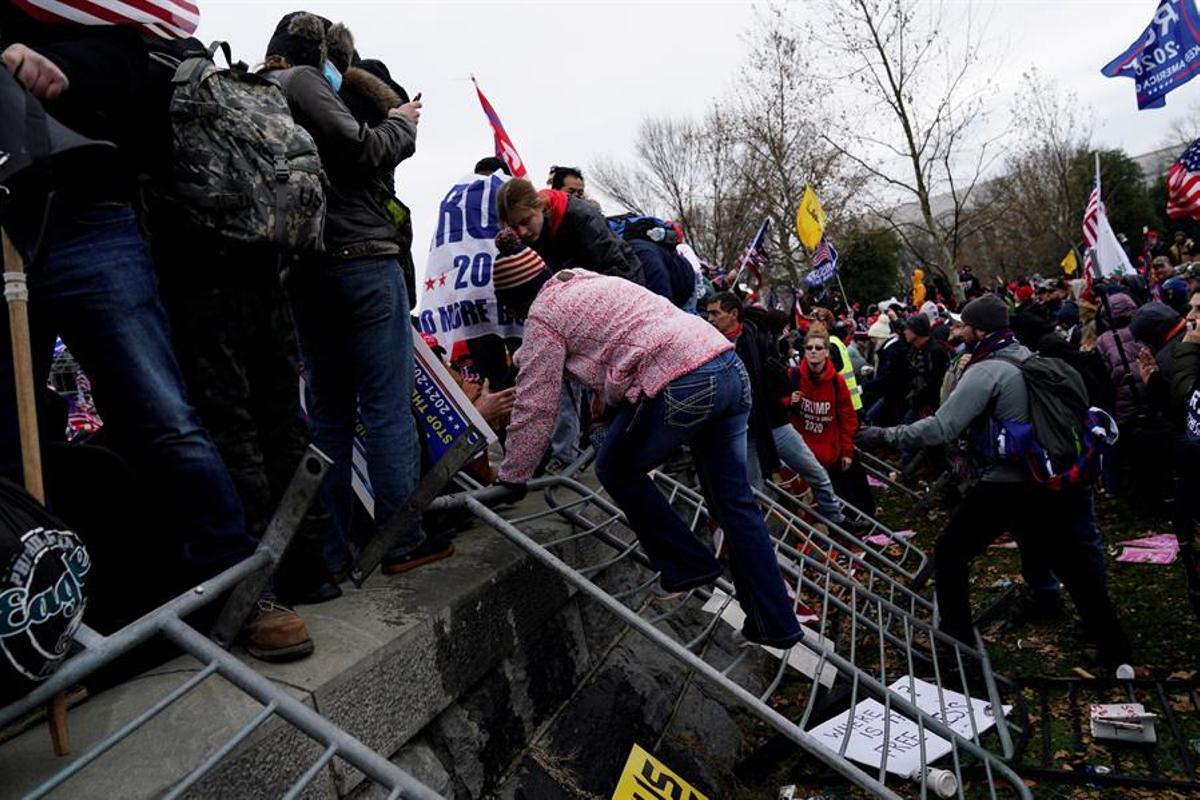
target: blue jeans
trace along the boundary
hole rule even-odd
[[[835,492],[828,473],[809,448],[801,435],[791,424],[773,428],[772,433],[779,459],[791,470],[801,477],[812,488],[819,513],[832,523],[839,524],[845,520],[842,505]],[[761,491],[764,485],[764,479],[753,440],[747,437],[747,465],[751,485]]]
[[[580,439],[581,427],[580,413],[583,396],[583,387],[570,380],[563,380],[558,416],[552,433],[551,446],[551,454],[566,464],[574,463],[579,455],[578,443]]]
[[[48,232],[43,262],[30,271],[31,334],[36,386],[45,386],[52,358],[55,333],[59,334],[89,378],[107,432],[172,518],[162,521],[161,529],[173,536],[179,554],[189,568],[188,581],[204,578],[247,557],[256,545],[246,529],[239,497],[214,445],[187,401],[184,385],[171,345],[167,319],[159,297],[155,273],[130,206],[113,202],[63,214]],[[0,314],[0,470],[7,477],[21,481],[20,452],[7,314]]]
[[[311,416],[314,442],[334,463],[322,487],[322,499],[332,518],[324,555],[332,571],[344,570],[350,559],[349,539],[354,500],[351,482],[351,454],[357,419],[362,421],[368,474],[374,494],[376,525],[384,525],[412,494],[419,479],[419,447],[411,403],[413,384],[412,326],[409,321],[408,299],[400,267],[394,258],[368,258],[308,266],[294,273],[289,285],[306,373],[312,393]],[[423,542],[423,532],[416,526],[398,539],[387,556],[394,557],[412,551]]]
[[[683,444],[690,444],[711,511],[724,527],[737,598],[746,615],[743,631],[751,641],[784,647],[800,639],[800,627],[784,587],[773,545],[747,480],[746,431],[751,400],[749,380],[739,359],[731,350],[668,384],[659,395],[623,409],[613,422],[596,460],[596,472],[603,486],[622,510],[668,591],[680,591],[713,583],[723,570],[708,546],[696,537],[647,475]]]

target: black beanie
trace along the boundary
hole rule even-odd
[[[266,56],[283,56],[296,66],[311,66],[319,68],[323,66],[327,54],[325,26],[320,17],[306,12],[293,12],[284,16],[278,24],[268,44]]]
[[[991,332],[1004,329],[1009,326],[1009,315],[1007,305],[995,295],[990,294],[974,299],[965,305],[961,313],[961,318],[963,323],[982,331]]]

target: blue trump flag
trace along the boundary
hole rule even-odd
[[[1192,79],[1200,69],[1200,15],[1195,7],[1196,0],[1161,0],[1148,27],[1134,43],[1101,70],[1106,77],[1129,77],[1134,79],[1138,109],[1163,107],[1168,93]]]
[[[831,242],[823,236],[812,256],[812,269],[805,277],[806,284],[811,287],[816,287],[822,285],[835,277],[837,273],[839,254]]]

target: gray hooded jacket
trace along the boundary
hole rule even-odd
[[[1019,365],[1031,356],[1030,351],[1024,345],[1014,344],[994,353],[983,361],[970,364],[949,396],[934,414],[915,423],[886,429],[885,440],[897,449],[913,449],[933,446],[954,442],[971,424],[986,424],[986,415],[1018,422],[1029,422],[1028,396]],[[1023,465],[1011,462],[994,461],[984,464],[981,480],[1000,482],[1019,482],[1028,479],[1028,473]]]

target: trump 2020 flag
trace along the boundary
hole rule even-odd
[[[839,256],[838,252],[827,238],[822,237],[812,256],[812,269],[805,277],[805,281],[811,288],[822,285],[830,280],[836,275]]]
[[[165,39],[186,38],[194,34],[199,22],[200,8],[187,0],[13,0],[13,5],[30,16],[49,24],[72,24],[90,26],[121,25],[133,26],[153,35]]]
[[[1108,77],[1131,77],[1135,82],[1138,109],[1164,107],[1167,94],[1192,79],[1200,69],[1200,17],[1196,7],[1196,0],[1160,0],[1150,24],[1128,48],[1102,69],[1102,74]]]
[[[495,155],[507,165],[510,173],[513,177],[522,178],[526,176],[526,169],[522,160],[507,134],[496,112],[479,87],[473,75],[471,79],[475,86],[480,104],[492,127],[494,135]]]
[[[494,239],[500,227],[496,206],[496,194],[507,178],[502,173],[488,176],[470,175],[458,180],[445,195],[437,210],[438,222],[429,253],[424,278],[416,284],[418,319],[421,330],[434,336],[449,353],[455,342],[488,334],[497,334],[503,337],[522,337],[523,321],[512,316],[496,299],[492,277],[492,267],[496,252]]]

